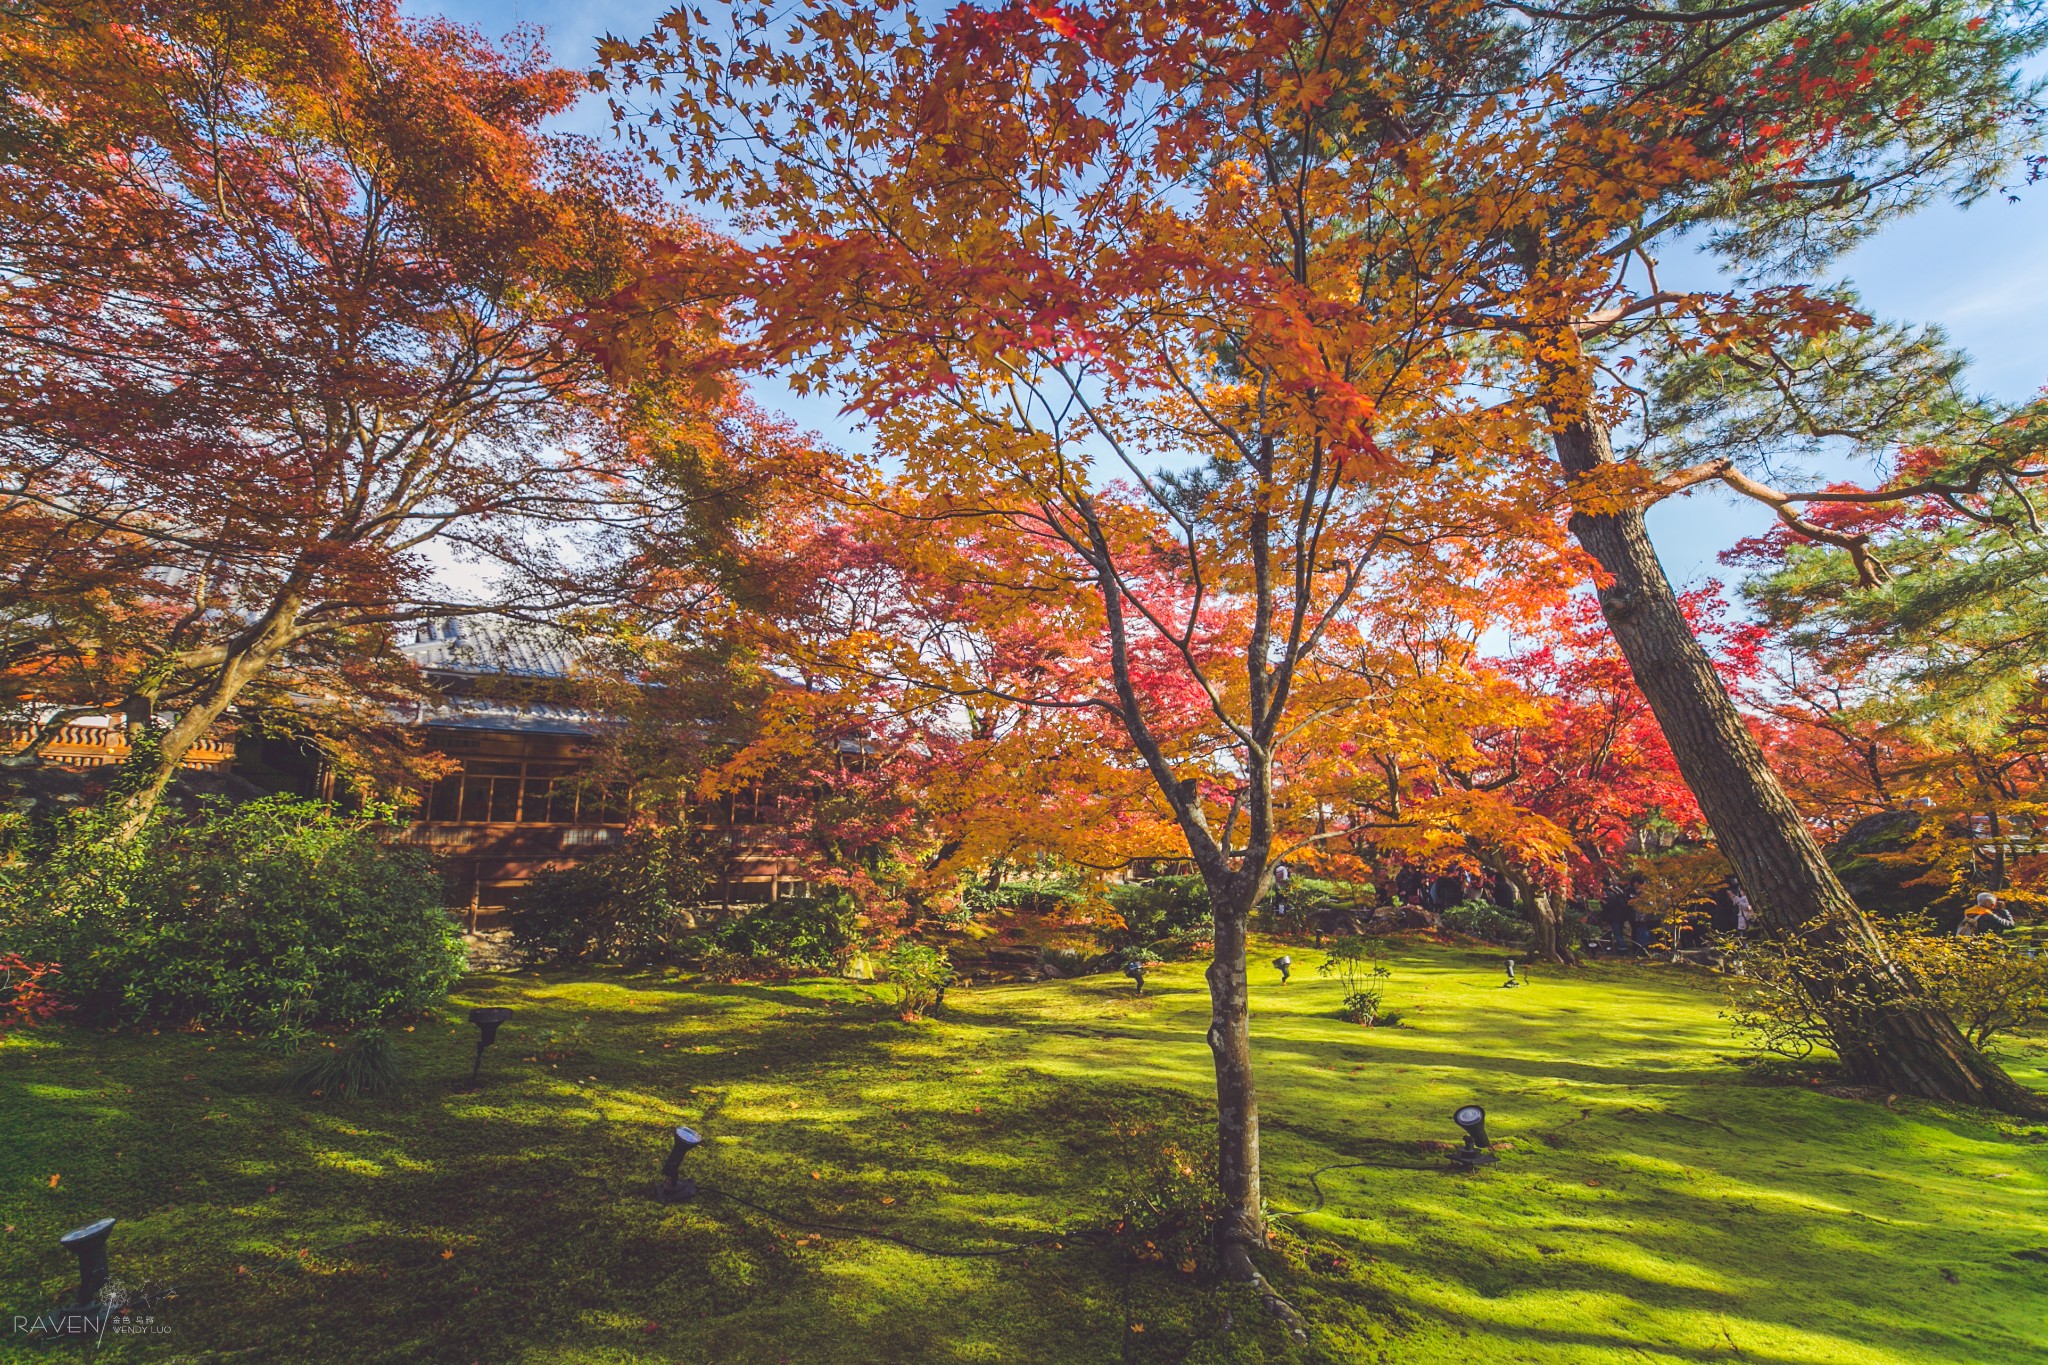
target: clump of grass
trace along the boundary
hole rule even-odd
[[[402,1082],[402,1067],[396,1047],[381,1028],[363,1028],[343,1041],[315,1048],[295,1063],[286,1074],[287,1088],[316,1098],[333,1097],[348,1100],[387,1094]]]

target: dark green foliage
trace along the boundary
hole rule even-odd
[[[1277,932],[1308,932],[1319,936],[1360,931],[1369,924],[1377,893],[1374,884],[1296,876],[1289,882],[1283,895],[1278,894],[1267,902],[1268,923]],[[1274,913],[1282,899],[1288,908],[1285,917]]]
[[[1518,944],[1528,941],[1532,932],[1526,921],[1488,901],[1474,898],[1445,910],[1442,915],[1443,925],[1452,931],[1503,944]]]
[[[1090,890],[1080,879],[1071,877],[1054,877],[1027,881],[1011,881],[992,888],[978,882],[966,887],[961,894],[962,907],[976,917],[999,911],[1012,911],[1038,915],[1054,915],[1074,910],[1087,900]]]
[[[304,1095],[348,1100],[385,1094],[395,1090],[402,1081],[402,1068],[398,1052],[382,1028],[364,1028],[342,1042],[317,1045],[294,1063],[286,1076],[287,1087]]]
[[[6,869],[7,937],[37,959],[61,962],[64,997],[88,1020],[124,1023],[205,1023],[295,1038],[314,1025],[366,1023],[421,1012],[443,999],[465,962],[459,932],[442,907],[441,880],[424,854],[384,844],[377,815],[340,816],[325,804],[280,795],[237,806],[210,804],[188,821],[162,813],[130,841],[117,840],[97,814],[69,820],[44,856]]]
[[[516,894],[507,912],[515,947],[529,961],[561,964],[610,962],[642,965],[674,958],[697,923],[692,908],[702,901],[708,882],[695,832],[683,827],[635,829],[621,847],[570,868],[544,871]]]
[[[1377,890],[1373,883],[1353,882],[1297,876],[1290,881],[1285,894],[1290,907],[1302,914],[1309,915],[1328,910],[1370,911],[1374,906]]]
[[[694,942],[700,952],[753,960],[781,970],[833,970],[841,956],[860,942],[858,903],[845,891],[830,890],[818,896],[788,897],[749,909],[739,916],[724,921],[697,936]]]
[[[1894,920],[1935,911],[1939,902],[1962,900],[1945,885],[1946,879],[1928,877],[1936,868],[1939,851],[1931,848],[1916,849],[1926,820],[1918,810],[1880,811],[1855,822],[1827,852],[1828,860],[1859,907],[1867,913]],[[1963,908],[1960,904],[1940,906],[1951,926]]]
[[[1107,897],[1117,920],[1098,929],[1098,937],[1109,950],[1127,955],[1130,950],[1147,950],[1161,960],[1174,960],[1190,956],[1212,933],[1212,909],[1207,886],[1199,876],[1179,876],[1108,888]]]

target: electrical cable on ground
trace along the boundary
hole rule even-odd
[[[1444,1171],[1446,1167],[1436,1164],[1399,1163],[1366,1159],[1331,1164],[1318,1168],[1309,1174],[1308,1179],[1316,1194],[1316,1203],[1308,1209],[1283,1211],[1283,1215],[1311,1213],[1319,1211],[1325,1205],[1327,1197],[1319,1183],[1318,1176],[1331,1171],[1363,1167],[1430,1172]]]

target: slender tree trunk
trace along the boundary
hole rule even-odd
[[[1224,1205],[1215,1228],[1224,1273],[1253,1287],[1270,1313],[1281,1319],[1297,1342],[1307,1342],[1306,1323],[1272,1288],[1250,1257],[1267,1242],[1262,1206],[1259,1120],[1249,1032],[1248,932],[1251,908],[1258,892],[1259,878],[1241,872],[1210,886],[1215,948],[1206,974],[1212,1002],[1212,1020],[1207,1036],[1215,1068],[1218,1124],[1219,1183]]]
[[[1212,1003],[1212,1021],[1206,1036],[1214,1062],[1217,1090],[1219,1179],[1225,1204],[1218,1238],[1261,1248],[1266,1240],[1261,1207],[1259,1120],[1249,1034],[1249,996],[1247,958],[1249,907],[1231,886],[1212,892],[1214,952],[1206,974]]]
[[[177,719],[163,735],[145,739],[130,761],[135,763],[130,785],[117,806],[121,815],[117,838],[133,838],[148,821],[189,752],[225,714],[250,683],[264,674],[291,643],[300,603],[295,598],[279,602],[227,657],[205,688],[180,711]],[[131,716],[131,735],[139,728],[135,717]]]
[[[1880,940],[1835,875],[1784,791],[1689,625],[1650,542],[1641,508],[1573,510],[1570,529],[1603,571],[1598,596],[1604,616],[1724,854],[1765,922],[1780,933],[1798,933],[1831,958],[1830,979],[1805,983],[1827,1021],[1843,1066],[1852,1080],[1929,1098],[2031,1114],[2048,1110],[2048,1100],[2022,1087],[1968,1044],[1949,1019],[1926,1001],[1887,958]],[[1614,461],[1607,431],[1596,422],[1575,420],[1562,423],[1554,439],[1567,479],[1574,481]]]

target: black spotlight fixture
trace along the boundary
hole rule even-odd
[[[1523,983],[1517,975],[1516,968],[1516,960],[1511,957],[1505,960],[1506,979],[1503,983],[1503,987],[1517,987]]]
[[[1485,1124],[1485,1111],[1479,1105],[1466,1105],[1455,1111],[1451,1118],[1464,1132],[1464,1146],[1452,1153],[1450,1159],[1453,1165],[1463,1170],[1473,1170],[1498,1163],[1498,1157],[1489,1150],[1489,1141]]]
[[[503,1007],[479,1007],[469,1011],[469,1021],[479,1028],[470,1084],[475,1085],[478,1080],[484,1049],[494,1043],[499,1028],[511,1018],[513,1010]]]
[[[1123,973],[1132,979],[1136,994],[1142,995],[1145,981],[1146,965],[1144,961],[1135,959],[1126,962],[1123,967]]]
[[[680,1171],[682,1162],[686,1154],[702,1143],[701,1136],[688,1127],[678,1126],[673,1131],[673,1145],[662,1167],[663,1178],[656,1190],[656,1198],[665,1203],[684,1202],[693,1198],[696,1191],[695,1179],[681,1178]]]
[[[44,1322],[59,1335],[97,1335],[103,1328],[113,1305],[99,1301],[101,1291],[110,1279],[107,1240],[116,1223],[115,1218],[104,1218],[60,1236],[60,1245],[75,1255],[79,1266],[79,1284],[70,1301]]]
[[[1291,955],[1283,955],[1273,960],[1273,964],[1280,973],[1282,984],[1288,984],[1292,963]]]

